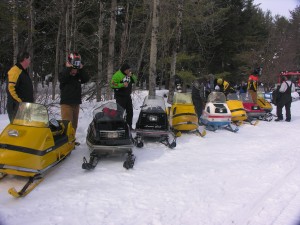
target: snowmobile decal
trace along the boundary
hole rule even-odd
[[[4,149],[14,151],[30,154],[39,156],[43,156],[47,154],[52,151],[53,151],[59,147],[61,146],[59,146],[51,147],[51,148],[44,150],[38,150],[24,147],[12,145],[0,144],[0,149]]]

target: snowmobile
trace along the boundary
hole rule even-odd
[[[160,96],[146,96],[143,103],[136,125],[135,133],[136,131],[135,142],[136,146],[140,148],[143,147],[145,138],[149,138],[158,139],[162,143],[172,149],[172,148],[176,147],[176,139],[175,135],[170,128],[169,122],[164,99]]]
[[[265,118],[266,114],[265,110],[261,109],[259,105],[254,103],[251,97],[252,96],[247,93],[241,93],[240,96],[243,102],[243,105],[247,113],[248,119],[250,122],[251,120],[251,124],[257,124],[258,122],[258,120],[262,120]]]
[[[265,111],[265,114],[262,119],[266,121],[271,121],[273,119],[273,115],[272,112],[273,108],[271,103],[265,99],[265,96],[263,92],[258,91],[257,102],[257,103],[260,107],[262,109]]]
[[[216,131],[217,129],[221,129],[223,128],[233,132],[237,132],[239,129],[231,123],[231,120],[232,116],[230,110],[227,105],[226,102],[226,98],[223,92],[211,92],[208,97],[206,105],[200,118],[201,123],[205,125],[207,130]]]
[[[227,96],[227,100],[226,102],[231,112],[231,119],[233,123],[238,125],[242,123],[247,120],[247,114],[244,108],[243,103],[240,99],[239,97],[240,96],[235,93],[229,93]]]
[[[108,102],[93,110],[93,119],[89,125],[86,139],[86,143],[89,148],[90,152],[90,158],[88,162],[84,156],[83,161],[82,168],[88,170],[94,169],[97,165],[100,159],[105,157],[112,156],[121,156],[127,154],[126,160],[124,161],[123,166],[124,168],[129,169],[133,168],[135,160],[135,155],[131,152],[134,145],[134,141],[129,126],[126,122],[125,117],[125,111],[121,106],[114,102]]]
[[[19,192],[14,188],[9,188],[8,193],[15,197],[21,197],[26,195],[32,191],[44,178],[44,175],[52,168],[68,156],[75,147],[75,132],[71,122],[64,120],[49,119],[48,112],[46,106],[39,104],[21,102],[23,103],[19,103],[19,107],[15,117],[11,123],[3,130],[0,136],[0,178],[3,178],[7,175],[13,175],[27,177],[30,179],[28,181]]]
[[[195,111],[195,108],[193,104],[191,94],[189,93],[178,93],[178,92],[174,94],[173,103],[169,110],[170,125],[177,137],[181,136],[181,132],[193,132],[202,137],[206,136],[206,132],[204,129],[201,133],[198,128],[199,128],[198,117]]]

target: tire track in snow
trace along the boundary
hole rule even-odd
[[[299,179],[300,167],[298,162],[294,167],[274,182],[272,183],[272,187],[267,189],[263,194],[256,198],[244,207],[233,214],[227,223],[223,224],[244,225],[273,225],[277,224],[276,222],[285,211],[290,207],[296,207],[293,203],[296,199],[300,197],[300,187],[296,184],[299,184]],[[298,201],[298,208],[300,211],[300,204]],[[285,221],[285,224],[288,225],[288,221]],[[293,225],[293,223],[289,225]]]

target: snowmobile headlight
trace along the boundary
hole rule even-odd
[[[258,106],[253,106],[252,110],[253,109],[254,110],[258,110],[259,109]]]
[[[158,119],[158,117],[154,115],[149,115],[148,118],[148,120],[152,122],[156,122]]]
[[[119,137],[118,132],[108,132],[107,135],[108,138],[118,138]]]
[[[14,137],[18,137],[19,136],[19,132],[16,130],[8,130],[8,135]]]

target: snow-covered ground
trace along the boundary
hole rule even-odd
[[[134,148],[136,162],[133,170],[127,170],[122,167],[124,158],[120,157],[107,158],[99,162],[98,166],[92,171],[85,171],[81,168],[83,156],[89,156],[89,152],[85,143],[86,132],[88,125],[92,119],[92,109],[100,104],[95,102],[82,104],[77,138],[82,144],[76,148],[66,160],[48,173],[45,180],[26,197],[18,199],[14,198],[6,192],[10,187],[15,186],[18,190],[26,180],[22,178],[9,176],[0,181],[0,225],[93,225],[97,224],[114,225],[257,225],[293,225],[300,224],[300,147],[299,143],[300,111],[300,101],[294,101],[292,105],[292,122],[266,122],[262,121],[256,126],[242,125],[236,134],[222,129],[215,132],[207,131],[207,135],[203,138],[190,134],[184,134],[177,139],[177,147],[172,150],[161,144],[157,143],[146,142],[143,148]],[[134,97],[134,120],[136,122],[145,92],[135,92]],[[8,123],[7,115],[0,115],[0,132]],[[163,91],[157,93],[162,96]]]

